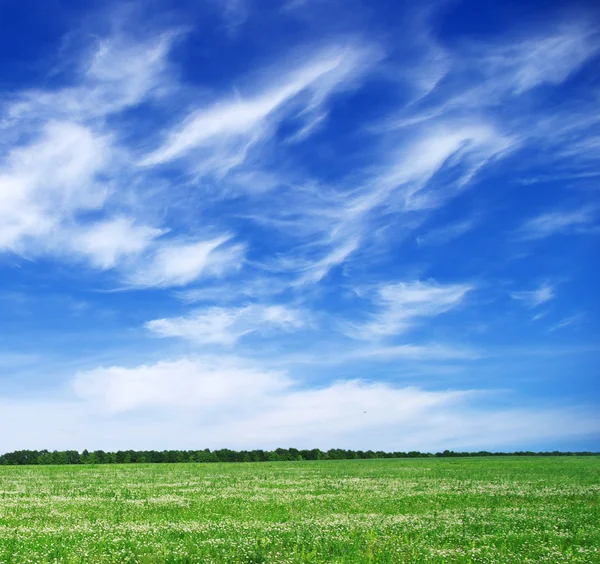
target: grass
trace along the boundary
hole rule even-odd
[[[208,464],[0,467],[0,562],[116,562],[160,563],[165,562],[331,562],[356,563],[439,562],[515,563],[536,562],[600,562],[600,457],[407,459],[240,464]]]

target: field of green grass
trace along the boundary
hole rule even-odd
[[[415,459],[217,464],[0,467],[0,562],[138,562],[142,563],[175,562],[333,562],[356,563],[436,562],[525,563],[600,562],[600,457],[594,457]]]

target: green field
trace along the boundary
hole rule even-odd
[[[518,562],[600,562],[600,457],[564,457],[510,458],[421,459],[209,464],[0,467],[0,562],[369,562]]]

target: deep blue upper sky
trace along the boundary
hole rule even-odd
[[[431,2],[295,0],[279,3],[242,0],[128,3],[48,1],[43,3],[3,0],[0,9],[0,425],[15,431],[0,438],[0,451],[22,448],[260,448],[280,446],[410,449],[599,449],[600,273],[597,263],[600,232],[600,11],[588,2],[439,1]]]

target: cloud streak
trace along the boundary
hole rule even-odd
[[[366,64],[372,60],[375,53],[372,49],[350,46],[345,48],[332,47],[318,53],[305,55],[308,61],[290,72],[285,72],[282,79],[279,72],[263,87],[261,93],[244,97],[240,95],[233,99],[219,100],[209,107],[196,110],[170,131],[161,146],[142,160],[142,165],[151,166],[182,158],[192,153],[196,162],[200,161],[202,166],[194,165],[198,170],[204,172],[211,171],[221,175],[242,164],[251,148],[273,134],[273,128],[286,117],[319,114],[323,113],[322,107],[334,92],[348,88],[365,69]]]
[[[189,340],[201,345],[211,344],[228,345],[233,345],[242,337],[253,333],[268,334],[273,331],[296,331],[305,325],[305,315],[299,311],[284,306],[255,304],[239,308],[231,308],[215,307],[204,310],[198,310],[185,317],[152,320],[146,323],[146,328],[160,337],[177,337]]]
[[[513,292],[510,294],[513,299],[524,302],[528,307],[535,308],[555,298],[554,288],[549,285],[545,284],[534,290],[526,290]]]
[[[519,229],[517,233],[521,238],[531,240],[542,239],[556,235],[571,235],[592,232],[595,225],[596,210],[589,208],[583,208],[576,210],[554,211],[541,214],[526,221]]]
[[[473,290],[472,286],[461,284],[443,285],[432,282],[413,281],[379,286],[375,293],[374,303],[379,307],[379,311],[371,316],[371,320],[358,324],[347,324],[343,330],[348,336],[361,340],[375,340],[400,334],[429,318],[435,317],[451,310],[459,306],[467,293]]]

